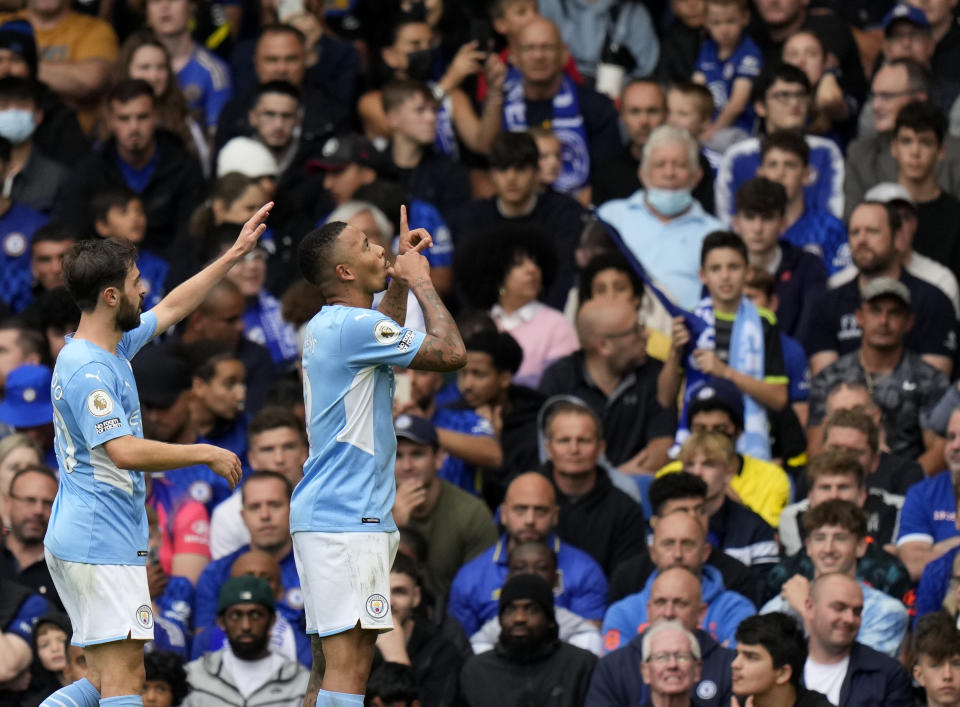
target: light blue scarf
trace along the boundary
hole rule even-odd
[[[560,88],[553,100],[553,114],[548,127],[552,130],[561,145],[562,169],[552,188],[560,192],[567,193],[579,190],[588,183],[591,167],[587,136],[583,117],[580,112],[578,96],[575,83],[563,73]],[[506,131],[517,132],[526,131],[528,127],[522,74],[515,68],[511,67],[504,85],[505,99],[503,113],[503,126]]]

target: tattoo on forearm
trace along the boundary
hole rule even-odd
[[[421,279],[411,285],[423,310],[428,334],[413,361],[416,366],[439,371],[449,371],[461,368],[465,361],[464,344],[454,321],[431,282]]]
[[[408,288],[400,283],[396,280],[392,280],[378,308],[378,311],[389,317],[402,326],[405,324],[405,320],[408,296]]]

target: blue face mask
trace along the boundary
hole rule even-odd
[[[647,204],[663,215],[669,217],[675,216],[688,209],[694,200],[690,189],[663,189],[647,187],[645,191],[645,197]]]
[[[31,137],[35,129],[35,117],[33,112],[25,109],[6,109],[0,111],[0,135],[16,145],[22,143]]]

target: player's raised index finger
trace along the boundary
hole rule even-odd
[[[409,232],[406,207],[405,205],[401,205],[400,220],[400,225],[401,237],[406,236]]]

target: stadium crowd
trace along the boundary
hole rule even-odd
[[[232,246],[242,225],[267,201],[275,202],[261,241],[175,330],[145,347],[131,363],[142,407],[135,413],[147,439],[180,444],[207,443],[235,452],[244,465],[238,489],[204,465],[147,475],[149,605],[137,618],[155,637],[145,648],[144,707],[295,707],[303,705],[314,660],[290,533],[290,500],[311,446],[300,363],[306,325],[325,302],[298,270],[298,245],[312,228],[338,220],[360,229],[393,259],[405,205],[411,227],[430,231],[430,279],[458,322],[467,362],[457,373],[395,371],[395,519],[401,538],[386,597],[371,595],[371,616],[388,600],[401,641],[379,640],[365,703],[379,707],[499,706],[960,706],[960,7],[957,0],[8,0],[0,2],[0,707],[34,707],[87,671],[44,557],[44,537],[71,443],[54,408],[53,364],[81,315],[63,281],[63,256],[83,239],[119,238],[135,245],[146,309]],[[424,313],[411,293],[405,326],[424,330]],[[385,333],[380,343],[404,351],[411,341]],[[110,413],[92,393],[90,414]]]

